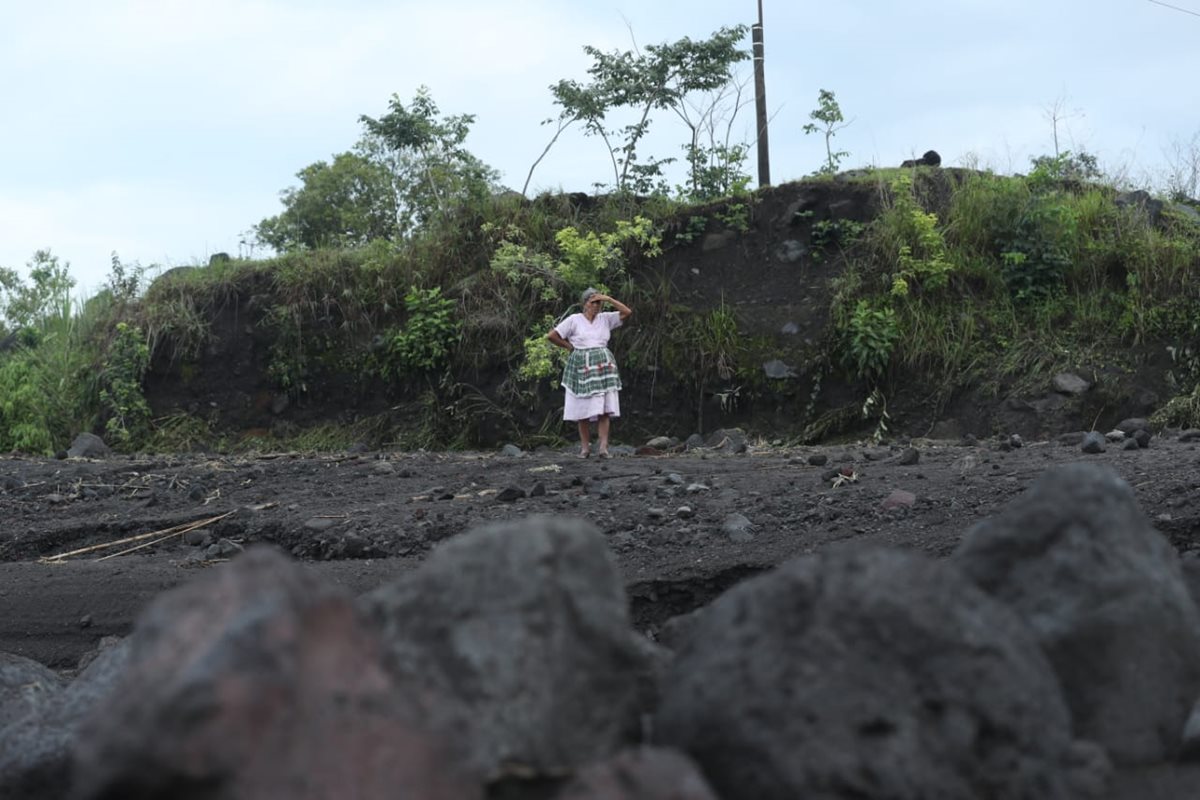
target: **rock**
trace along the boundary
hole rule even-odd
[[[243,546],[226,538],[221,538],[206,549],[205,557],[210,560],[225,558],[230,558],[243,552],[244,550]]]
[[[920,451],[913,447],[910,447],[903,450],[899,455],[892,458],[889,463],[899,466],[910,466],[917,465],[920,460]]]
[[[1073,396],[1083,394],[1090,390],[1092,384],[1088,381],[1081,377],[1072,373],[1058,373],[1052,377],[1052,387],[1054,391],[1064,394]]]
[[[704,447],[704,438],[699,434],[692,434],[685,442],[685,449],[688,450],[696,449]]]
[[[756,527],[749,518],[740,513],[730,513],[722,523],[722,529],[729,540],[738,543],[747,543],[753,540]]]
[[[888,460],[891,456],[891,451],[885,447],[874,447],[876,448],[863,449],[862,454],[863,458],[868,461],[883,461]]]
[[[57,674],[38,662],[14,654],[0,653],[0,727],[28,716],[39,716],[52,698],[62,691],[64,683]]]
[[[1200,430],[1194,429],[1186,429],[1179,434],[1178,441],[1184,443],[1191,443],[1200,440]]]
[[[645,690],[643,682],[653,668],[640,636],[631,630],[623,581],[600,531],[581,520],[537,516],[480,528],[444,542],[417,570],[369,594],[361,601],[383,636],[387,666],[401,679],[427,685],[460,699],[470,713],[471,731],[465,743],[489,777],[516,766],[538,775],[571,769],[612,754],[638,732]]]
[[[744,453],[748,449],[746,433],[738,427],[729,429],[719,429],[711,434],[705,441],[705,447],[727,453]]]
[[[1151,423],[1146,419],[1142,418],[1126,418],[1116,425],[1116,429],[1123,431],[1128,436],[1132,436],[1138,431],[1143,431],[1147,433],[1152,433]]]
[[[765,362],[762,366],[764,373],[768,379],[773,379],[777,380],[793,378],[797,377],[795,369],[778,359]]]
[[[660,521],[666,518],[666,510],[661,507],[649,507],[646,511],[647,518],[652,521]]]
[[[1164,205],[1164,201],[1153,198],[1148,192],[1141,190],[1135,190],[1119,193],[1114,200],[1115,205],[1123,208],[1128,207],[1138,209],[1146,213],[1151,226],[1158,226]]]
[[[1133,439],[1141,449],[1149,448],[1152,437],[1152,435],[1150,431],[1143,429],[1134,430]]]
[[[184,536],[184,543],[189,547],[208,547],[212,542],[212,534],[205,530],[189,530]]]
[[[508,458],[521,458],[526,456],[526,454],[521,448],[514,444],[509,443],[503,446],[500,451],[500,456]]]
[[[668,450],[678,444],[678,441],[672,437],[662,436],[658,436],[648,441],[645,446],[662,451]]]
[[[479,779],[464,770],[450,743],[462,734],[437,699],[398,687],[382,665],[379,641],[363,623],[350,597],[275,551],[262,547],[156,599],[139,619],[132,635],[128,667],[119,684],[88,720],[76,744],[74,797],[84,800],[118,797],[267,798],[394,797],[398,786],[410,797],[482,798]]]
[[[373,463],[371,467],[371,472],[376,475],[391,475],[395,473],[394,465],[390,461],[382,460],[378,460]]]
[[[343,521],[333,517],[325,517],[316,517],[306,520],[303,525],[304,529],[318,532],[328,530],[334,527]]]
[[[545,496],[547,492],[544,483],[539,481],[532,487],[529,493],[529,497],[538,497]]]
[[[129,648],[127,641],[104,651],[64,689],[49,699],[38,715],[28,715],[0,728],[0,798],[36,798],[46,800],[65,797],[70,789],[71,775],[71,753],[79,738],[81,726],[97,705],[113,690],[128,660]]]
[[[671,749],[643,747],[639,749],[624,751],[605,761],[590,765],[581,771],[555,796],[555,800],[718,800],[694,763],[684,754]]]
[[[67,456],[73,458],[81,458],[100,459],[111,455],[111,450],[100,437],[90,433],[81,433],[76,436],[67,452]]]
[[[1072,712],[1076,734],[1104,745],[1117,763],[1150,763],[1171,758],[1192,704],[1200,693],[1200,615],[1185,586],[1177,554],[1139,509],[1132,489],[1111,471],[1096,464],[1078,463],[1049,469],[1028,492],[995,517],[978,524],[969,531],[953,556],[954,562],[983,589],[1012,607],[1027,623],[1055,667]]]
[[[1141,449],[1136,439],[1129,439],[1124,441],[1123,441],[1121,449],[1125,451],[1135,451]]]
[[[828,463],[829,459],[828,455],[823,453],[818,453],[809,455],[806,462],[810,465],[820,467]]]
[[[800,333],[800,327],[797,323],[790,321],[784,324],[780,329],[780,333],[784,335],[796,335]]]
[[[685,482],[683,476],[678,473],[668,473],[665,477],[664,482],[669,485],[682,486]]]
[[[499,502],[513,502],[526,497],[526,492],[521,488],[514,486],[509,486],[497,492],[495,499]]]
[[[1011,449],[1018,449],[1024,446],[1023,438],[1019,434],[1013,433],[1008,437],[1007,442]]]
[[[694,509],[688,505],[681,505],[676,509],[675,516],[680,519],[687,519],[692,518],[695,514]]]
[[[1072,761],[1070,720],[1055,675],[1029,632],[1012,611],[973,586],[952,565],[913,553],[878,549],[870,552],[836,552],[795,560],[763,576],[744,581],[714,601],[683,628],[681,644],[663,682],[663,696],[655,721],[656,741],[688,752],[701,767],[717,794],[726,800],[777,800],[810,797],[996,798],[1007,797],[1071,798],[1076,782],[1091,776]]]
[[[894,489],[888,496],[881,501],[880,506],[883,510],[888,511],[899,508],[910,508],[914,506],[917,500],[916,495],[911,492],[900,489]]]
[[[1082,452],[1089,454],[1098,454],[1106,451],[1105,441],[1105,436],[1095,431],[1089,431],[1084,437],[1081,446]]]
[[[696,494],[709,491],[710,487],[702,483],[693,483],[686,486],[685,492],[689,494]]]
[[[801,260],[808,252],[808,247],[801,242],[795,239],[782,241],[776,249],[774,255],[776,260],[782,263],[795,263]]]

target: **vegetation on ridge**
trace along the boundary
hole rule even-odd
[[[831,139],[845,123],[834,93],[822,90],[806,131],[825,134],[826,160],[804,184],[747,191],[746,146],[729,135],[742,102],[735,66],[745,60],[743,28],[728,28],[703,41],[682,40],[636,52],[587,51],[594,60],[588,83],[561,81],[550,88],[561,113],[548,149],[573,125],[603,142],[614,173],[608,193],[595,197],[547,194],[532,199],[500,189],[496,173],[466,149],[473,115],[444,115],[424,87],[406,104],[393,95],[385,115],[361,117],[363,136],[353,149],[300,170],[301,185],[283,192],[281,213],[258,223],[256,236],[279,254],[262,260],[215,257],[208,265],[177,269],[148,282],[148,272],[114,258],[109,283],[97,296],[73,305],[67,268],[46,251],[34,255],[27,281],[0,269],[0,451],[60,451],[80,430],[96,431],[122,450],[283,446],[338,449],[357,441],[412,447],[468,446],[502,437],[533,443],[558,441],[557,353],[543,335],[587,284],[612,292],[638,309],[637,322],[613,342],[624,373],[650,405],[669,400],[685,433],[764,408],[782,409],[791,438],[810,441],[848,430],[883,432],[903,406],[939,411],[968,389],[997,397],[1034,391],[1058,370],[1133,371],[1140,352],[1170,353],[1168,388],[1177,398],[1161,408],[1159,424],[1200,426],[1200,215],[1186,199],[1122,198],[1087,152],[1040,157],[1025,176],[924,168],[837,171],[848,153],[834,150]],[[806,263],[829,271],[829,325],[822,340],[803,348],[756,329],[749,312],[733,302],[702,302],[680,296],[671,273],[705,252],[708,240],[758,242],[779,226],[807,249]],[[325,404],[325,414],[273,415],[274,429],[246,426],[230,398],[151,409],[146,381],[172,382],[199,395],[235,382],[224,373],[235,354],[256,374],[239,378],[280,408]],[[812,208],[780,223],[759,217],[772,198],[809,186],[837,193],[867,187],[878,211],[869,220]],[[684,184],[670,189],[664,168],[675,159],[638,150],[656,111],[684,121]],[[796,377],[767,380],[762,365],[783,353]],[[832,405],[828,389],[836,383],[854,388],[854,402]]]

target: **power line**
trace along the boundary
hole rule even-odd
[[[1166,3],[1159,0],[1147,0],[1149,2],[1191,15],[1200,17],[1200,13],[1189,9],[1183,8]]]

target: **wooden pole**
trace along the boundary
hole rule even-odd
[[[763,22],[762,0],[758,0],[758,21],[752,28],[753,53],[756,99],[758,173],[759,187],[770,185],[769,149],[768,138],[768,122],[765,89]]]

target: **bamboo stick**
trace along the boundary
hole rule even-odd
[[[185,523],[168,528],[149,532],[105,543],[95,545],[49,556],[42,557],[40,560],[44,562],[54,562],[73,556],[140,541],[160,535],[165,539],[175,535],[180,535],[218,521],[234,514],[236,510],[221,515],[191,523]]]

